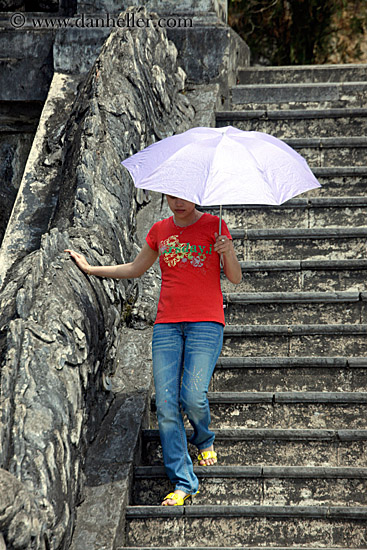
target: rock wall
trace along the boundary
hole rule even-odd
[[[5,232],[5,231],[20,184],[21,178],[31,146],[34,134],[30,132],[21,134],[8,132],[10,133],[0,136],[0,180],[2,183],[0,189],[0,246]]]
[[[104,390],[104,376],[113,370],[120,332],[131,318],[130,310],[142,292],[152,300],[144,299],[134,322],[146,325],[152,322],[158,285],[154,273],[138,282],[101,279],[84,275],[62,250],[72,248],[84,253],[92,264],[109,264],[126,262],[135,256],[139,246],[136,236],[136,214],[144,208],[148,200],[142,192],[137,193],[127,173],[119,163],[122,159],[154,141],[189,128],[193,110],[183,92],[185,75],[177,66],[175,46],[167,40],[164,30],[152,27],[125,32],[117,30],[111,33],[86,80],[81,84],[68,121],[60,121],[58,171],[42,175],[42,185],[48,184],[55,206],[47,210],[47,230],[25,255],[20,250],[8,268],[0,295],[1,393],[0,529],[8,548],[63,549],[69,547],[74,521],[75,507],[83,498],[83,466],[86,448],[95,437],[98,427],[107,413],[114,397]],[[37,187],[34,182],[22,188],[25,220],[37,194]],[[13,221],[10,217],[7,233],[11,235]]]

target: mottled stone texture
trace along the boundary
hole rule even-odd
[[[59,0],[0,0],[0,11],[8,12],[15,11],[47,12],[54,12],[58,11],[59,7]]]
[[[173,532],[176,545],[185,547],[206,546],[212,546],[214,540],[218,547],[222,546],[231,547],[260,547],[264,545],[263,540],[267,541],[267,547],[287,547],[289,539],[299,547],[327,548],[334,547],[363,548],[366,543],[366,538],[363,527],[363,522],[357,519],[353,521],[343,519],[339,520],[324,517],[318,518],[301,518],[284,517],[279,519],[270,517],[209,517],[205,518],[185,517],[171,517],[167,517],[135,519],[130,522],[128,533],[129,546],[170,546]]]
[[[258,66],[254,67],[242,68],[239,72],[239,82],[242,84],[262,84],[307,83],[350,82],[356,81],[361,82],[365,81],[366,71],[366,65],[360,64],[344,64],[338,65],[334,64],[332,65],[323,65],[276,67],[264,67]]]
[[[227,0],[182,0],[178,2],[174,0],[87,0],[78,0],[77,4],[79,12],[84,11],[94,12],[99,11],[114,13],[129,6],[145,6],[148,10],[157,12],[165,15],[188,14],[192,15],[196,14],[215,13],[225,21],[227,18]]]
[[[232,476],[227,475],[222,477],[219,471],[215,477],[205,475],[198,468],[196,472],[200,480],[200,494],[194,498],[195,506],[219,505],[224,506],[251,506],[256,505],[275,506],[343,506],[347,500],[349,506],[366,506],[366,479],[344,478],[321,479],[317,476],[309,479],[292,477],[285,474],[279,476],[275,475],[268,479],[264,479],[261,474],[250,474],[246,476],[236,476],[235,470]],[[134,486],[134,504],[139,506],[158,505],[157,495],[170,491],[170,482],[163,476],[158,476],[154,478],[136,478]]]
[[[25,164],[27,156],[31,147],[33,137],[33,133],[11,134],[10,133],[0,138],[0,176],[2,183],[0,190],[0,242],[1,244],[5,231],[7,222],[9,218],[20,183],[21,177]]]
[[[53,52],[54,32],[45,32],[32,29],[14,29],[10,26],[2,29],[1,55],[0,62],[1,71],[0,88],[0,101],[45,101],[53,73]]]
[[[249,435],[243,439],[238,435],[238,430],[233,430],[232,437],[223,438],[219,431],[216,440],[216,448],[222,466],[251,466],[255,464],[289,466],[297,465],[334,467],[339,466],[366,467],[366,456],[367,444],[366,440],[356,441],[342,440],[331,430],[327,430],[317,437],[307,436],[296,438],[289,437],[282,439],[277,431],[273,432],[272,436],[260,436],[255,432],[254,436]],[[163,462],[161,447],[158,436],[155,441],[145,441],[142,456],[144,460],[144,465],[156,465],[161,466]],[[196,455],[196,448],[189,446],[190,454],[193,459]],[[246,429],[246,434],[251,430]]]
[[[366,131],[366,116],[351,116],[346,113],[343,117],[333,118],[327,115],[327,111],[325,111],[325,118],[318,118],[293,119],[285,115],[283,119],[278,120],[271,119],[265,111],[258,111],[262,114],[256,118],[240,120],[235,120],[233,124],[230,120],[230,115],[228,118],[231,123],[241,130],[249,131],[259,131],[269,133],[280,139],[286,139],[302,133],[302,136],[311,138],[315,136],[322,137],[332,135],[335,124],[337,123],[341,134],[346,135],[363,135]],[[229,121],[224,121],[223,126],[227,125]]]
[[[63,249],[72,248],[84,253],[92,264],[122,263],[135,256],[139,246],[135,235],[136,213],[143,208],[147,199],[141,193],[137,194],[127,173],[119,163],[122,159],[158,139],[188,128],[193,111],[181,91],[184,84],[184,74],[176,65],[176,48],[167,41],[164,30],[152,28],[136,29],[128,33],[113,32],[106,42],[96,63],[79,92],[68,121],[60,127],[61,158],[57,179],[52,170],[48,185],[56,191],[55,210],[42,237],[25,256],[20,250],[8,272],[0,295],[1,375],[1,460],[0,483],[6,483],[6,490],[0,490],[0,510],[6,509],[6,515],[0,515],[1,527],[5,542],[10,548],[55,549],[68,548],[74,521],[75,506],[82,498],[84,452],[109,408],[112,396],[103,392],[102,374],[113,371],[120,330],[126,321],[147,326],[153,319],[157,284],[154,276],[150,275],[139,283],[86,277],[73,263]],[[38,192],[35,185],[25,185],[22,191],[24,195],[24,220],[32,211],[32,193]],[[133,318],[130,310],[143,291],[151,296]],[[13,227],[10,219],[8,231]]]
[[[16,549],[29,548],[34,548],[41,542],[36,532],[39,532],[39,520],[37,506],[34,496],[28,491],[26,487],[7,471],[0,469],[0,550],[5,550],[5,543],[1,534],[5,536],[8,548]],[[29,543],[34,537],[34,543],[31,547]]]
[[[42,108],[42,104],[39,102],[0,101],[0,179],[1,183],[0,188],[0,247],[5,231],[6,227],[21,181],[22,176],[27,159],[37,127]]]

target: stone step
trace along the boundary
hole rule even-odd
[[[294,546],[282,547],[277,546],[275,550],[335,550],[328,547],[317,547],[319,548],[305,546],[299,547]],[[202,547],[194,546],[195,550],[232,550],[234,547],[216,546],[210,546]],[[274,547],[266,547],[262,546],[260,547],[236,546],[236,550],[274,550]],[[147,546],[139,546],[138,548],[141,550],[150,550],[153,548],[157,550],[171,550],[172,546],[168,547],[162,546],[155,547]],[[119,550],[134,550],[138,547],[125,547],[116,549]],[[193,547],[174,547],[178,550],[188,550]],[[346,548],[342,548],[338,547],[338,550],[350,550]]]
[[[325,260],[362,259],[366,258],[366,248],[367,226],[362,227],[304,228],[256,229],[231,229],[234,247],[240,261],[257,260],[255,261],[282,259],[292,260],[321,259]]]
[[[218,1],[210,0],[201,0],[198,2],[186,1],[178,3],[174,0],[165,0],[162,4],[161,0],[148,0],[145,4],[150,12],[155,12],[164,17],[169,17],[174,20],[177,16],[188,16],[192,17],[205,16],[209,19],[213,18],[215,23],[220,18],[225,22],[227,19],[227,4],[222,0]],[[79,13],[86,12],[89,16],[91,9],[91,4],[86,0],[80,0],[78,7]],[[111,3],[109,8],[113,14],[119,14],[121,11],[121,4],[117,2]],[[144,5],[135,0],[132,0],[129,5]],[[98,11],[94,16],[102,16]]]
[[[344,357],[283,357],[219,357],[209,389],[213,392],[232,391],[257,392],[280,392],[284,390],[295,392],[322,391],[333,391],[362,392],[367,391],[367,357],[348,358]]]
[[[247,85],[239,84],[231,88],[231,106],[233,110],[257,110],[266,109],[270,110],[287,109],[302,109],[359,108],[364,108],[366,104],[367,90],[367,81],[358,81],[360,82],[324,83],[293,83],[271,84],[249,84]]]
[[[363,196],[325,197],[305,197],[292,199],[279,206],[265,205],[225,205],[222,212],[223,218],[229,227],[242,228],[246,229],[291,227],[298,228],[330,227],[349,226],[356,227],[365,226],[367,217],[367,195]],[[200,209],[219,216],[219,207],[201,207]]]
[[[35,134],[41,114],[43,105],[41,101],[0,101],[0,140],[7,139],[8,141],[11,135],[30,133]]]
[[[345,166],[311,167],[312,171],[317,178],[322,187],[313,189],[302,194],[302,198],[323,197],[329,198],[333,197],[358,196],[365,196],[367,183],[367,166]]]
[[[280,139],[285,139],[297,136],[304,138],[338,136],[349,136],[365,135],[367,126],[367,108],[346,108],[344,109],[325,109],[257,110],[243,111],[245,110],[222,111],[216,112],[216,127],[224,127],[230,125],[245,131],[255,131],[268,133]]]
[[[222,351],[222,357],[238,357],[287,356],[291,357],[320,356],[338,356],[363,357],[367,356],[366,340],[367,330],[367,324],[338,324],[333,325],[321,324],[299,324],[297,325],[226,325],[224,332],[224,341]]]
[[[229,505],[251,506],[255,505],[294,506],[367,506],[367,468],[349,467],[336,467],[272,466],[217,466],[205,467],[195,466],[194,470],[200,482],[200,493],[194,498],[195,505]],[[163,466],[145,466],[135,468],[134,473],[133,495],[131,504],[138,506],[155,506],[160,504],[163,497],[172,491],[172,486],[167,477]]]
[[[348,291],[364,291],[367,274],[367,260],[363,259],[337,260],[326,260],[313,259],[309,260],[270,260],[241,262],[242,272],[242,280],[240,284],[235,286],[226,279],[223,274],[221,283],[223,292],[231,292],[235,289],[241,292],[266,292],[270,288],[274,291]]]
[[[260,77],[248,74],[248,85],[232,88],[232,104],[241,111],[217,113],[217,126],[231,124],[245,130],[265,131],[283,139],[304,156],[322,185],[320,189],[310,191],[280,207],[227,205],[223,216],[231,230],[236,250],[242,262],[243,282],[236,287],[223,280],[227,322],[223,350],[211,383],[209,397],[219,463],[210,469],[196,466],[201,492],[194,500],[194,506],[163,508],[157,504],[172,488],[164,473],[158,430],[144,430],[141,457],[145,466],[135,468],[133,505],[126,509],[126,547],[235,548],[271,549],[366,548],[367,507],[365,494],[367,474],[367,423],[364,419],[367,402],[365,375],[367,367],[365,309],[366,240],[367,180],[365,123],[367,119],[365,70],[359,66],[323,67],[320,71],[299,67],[274,70],[265,67]],[[294,84],[301,75],[320,84]],[[197,450],[189,445],[190,453],[196,463]],[[157,426],[155,414],[151,415],[151,427]]]
[[[345,546],[350,549],[366,547],[367,507],[287,506],[209,506],[193,505],[178,507],[146,506],[128,506],[126,512],[126,546],[166,546],[170,545],[181,546],[185,545],[190,547],[212,545],[214,540],[217,546],[238,546],[242,545],[279,547],[288,545],[291,539],[292,545],[329,546],[336,549]]]
[[[263,67],[247,67],[239,69],[238,74],[239,84],[299,83],[338,82],[366,81],[367,65],[363,64],[342,64],[326,65],[285,66]]]
[[[215,448],[218,454],[218,465],[244,465],[252,466],[256,465],[301,466],[338,467],[342,466],[367,467],[367,430],[339,429],[335,430],[327,429],[272,429],[264,428],[256,429],[252,428],[248,429],[240,428],[236,429],[214,429],[215,436]],[[163,460],[158,429],[143,430],[142,465],[163,465]],[[197,448],[189,444],[189,451],[194,463],[196,463]],[[189,437],[192,432],[188,430]]]
[[[354,291],[334,292],[262,292],[240,293],[229,293],[224,295],[224,302],[226,309],[226,322],[230,324],[284,324],[285,320],[289,324],[305,323],[332,324],[340,324],[344,323],[355,324],[367,323],[367,293]]]
[[[290,429],[295,426],[300,429],[338,429],[342,427],[348,427],[354,429],[367,429],[367,392],[213,392],[209,392],[208,396],[210,404],[211,418],[211,427],[223,429],[238,428],[267,428]],[[157,428],[154,397],[152,403],[151,428]]]
[[[314,167],[333,166],[360,166],[365,165],[366,161],[367,143],[367,138],[363,137],[320,137],[315,138],[289,138],[284,141],[305,158],[309,165]]]
[[[302,198],[307,197],[330,197],[353,196],[365,196],[367,183],[367,166],[336,166],[331,167],[310,167],[317,178],[322,187],[314,189],[302,194]]]

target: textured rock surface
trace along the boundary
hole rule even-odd
[[[28,133],[19,135],[6,135],[0,142],[0,176],[2,183],[0,190],[0,244],[2,241],[6,227],[19,187],[26,160],[32,144],[33,134]]]
[[[21,485],[9,485],[5,497],[14,500],[18,490],[19,506],[3,526],[5,543],[15,548],[68,548],[73,525],[75,505],[83,499],[83,466],[85,450],[113,401],[113,395],[103,392],[103,375],[115,369],[115,356],[124,320],[145,325],[152,321],[158,285],[151,273],[139,283],[85,277],[64,252],[64,248],[74,248],[85,254],[92,264],[122,263],[135,256],[139,246],[135,237],[137,211],[143,209],[147,200],[142,193],[136,194],[129,176],[119,163],[122,159],[154,141],[189,127],[193,112],[188,101],[180,92],[184,84],[184,72],[176,67],[176,48],[167,41],[164,30],[152,28],[125,33],[112,33],[79,93],[68,121],[59,121],[61,150],[57,175],[52,170],[47,180],[48,192],[54,193],[54,209],[48,210],[49,220],[42,219],[46,229],[41,238],[34,239],[26,254],[20,249],[8,269],[0,297],[1,373],[1,466],[16,478]],[[22,188],[24,227],[17,226],[17,236],[28,229],[26,219],[35,224],[34,209],[37,186],[33,183]],[[143,289],[151,298],[133,320],[130,311]],[[24,509],[29,509],[27,529],[11,534],[10,525],[20,525]],[[11,218],[7,230],[11,236],[13,226]],[[0,490],[1,508],[4,497]]]
[[[7,227],[0,252],[0,288],[3,283],[9,269],[15,261],[18,261],[39,246],[40,238],[47,230],[56,205],[59,189],[63,179],[61,163],[65,126],[75,99],[77,87],[81,80],[80,76],[61,75],[56,73],[53,78],[47,100],[42,111],[36,135],[33,140],[32,146],[27,159],[19,189]]]
[[[36,130],[42,107],[41,102],[25,102],[9,101],[0,103],[0,179],[1,183],[0,188],[0,246],[2,241],[10,214],[20,185],[23,172]]]
[[[161,14],[167,15],[184,14],[205,14],[209,12],[215,13],[226,21],[227,17],[227,0],[181,0],[179,3],[174,0],[125,0],[121,1],[113,0],[78,0],[78,9],[82,11],[101,11],[115,13],[130,6],[145,6],[148,11],[155,11]]]
[[[26,487],[7,471],[0,469],[0,550],[6,550],[3,534],[6,539],[8,547],[16,550],[24,548],[33,548],[39,546],[41,530],[40,529],[37,506],[34,496],[27,491]],[[33,538],[34,544],[29,545]]]
[[[21,11],[48,12],[56,12],[59,8],[59,4],[58,0],[0,0],[0,11],[7,11],[11,12],[16,10]]]
[[[151,367],[151,347],[152,327],[143,330],[125,329],[121,331],[116,357],[116,372],[111,381],[114,399],[98,431],[97,436],[88,450],[86,459],[84,501],[77,509],[77,519],[70,550],[111,549],[125,543],[123,526],[125,509],[131,489],[133,465],[139,452],[141,428],[147,423],[147,406],[149,401],[152,378]]]
[[[53,51],[54,31],[43,30],[37,31],[31,28],[21,30],[12,28],[10,24],[7,28],[2,28],[1,58],[0,101],[45,101],[53,73]]]

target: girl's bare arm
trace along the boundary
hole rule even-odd
[[[237,284],[241,283],[242,277],[242,273],[241,266],[237,258],[232,241],[224,235],[219,236],[215,232],[216,242],[213,248],[218,254],[222,255],[223,267],[224,272],[226,276],[232,283]]]
[[[151,249],[149,245],[146,242],[139,253],[133,261],[129,263],[112,266],[91,266],[83,255],[67,248],[64,252],[69,252],[70,256],[81,270],[89,275],[93,275],[103,277],[107,277],[121,279],[130,279],[139,277],[150,268],[158,257],[158,252]]]

